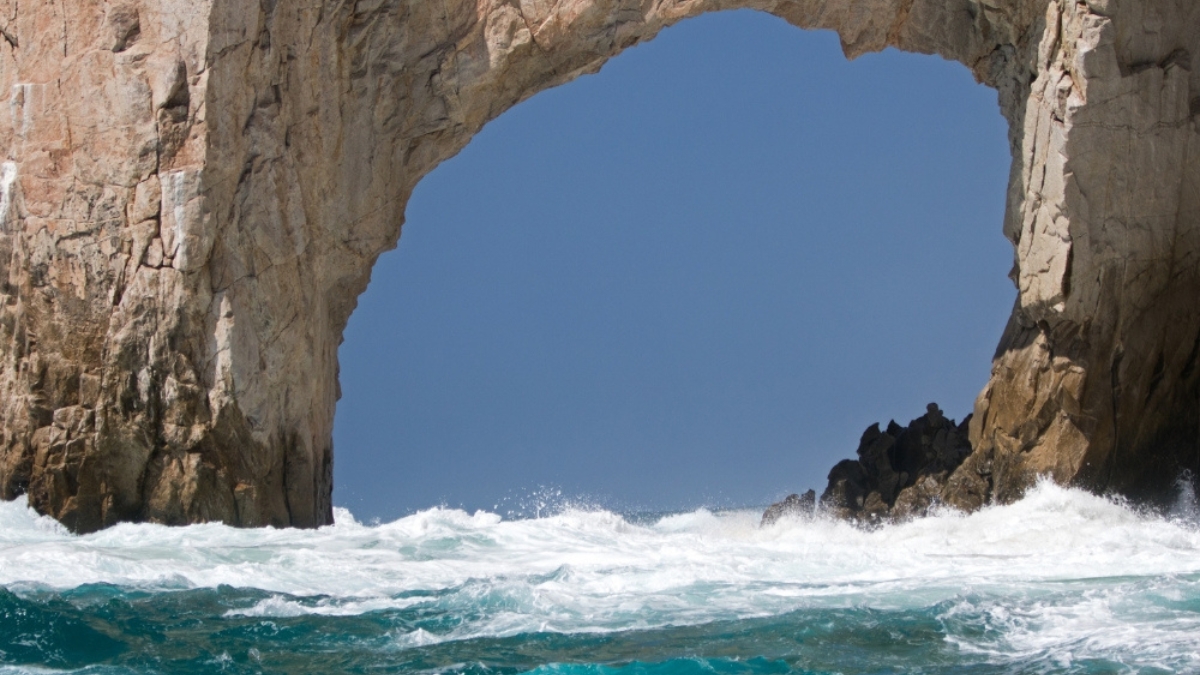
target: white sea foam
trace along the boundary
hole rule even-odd
[[[1200,664],[1200,528],[1184,508],[1173,517],[1153,516],[1084,492],[1041,483],[1017,504],[987,508],[970,515],[952,512],[868,532],[834,520],[786,521],[760,529],[758,512],[692,512],[638,525],[610,512],[571,510],[540,519],[505,520],[495,514],[435,508],[383,525],[364,526],[343,509],[336,512],[337,525],[314,530],[245,530],[210,524],[179,528],[125,524],[91,535],[75,536],[18,502],[0,504],[0,584],[12,590],[72,588],[98,582],[155,591],[227,585],[272,593],[227,616],[285,617],[309,614],[348,615],[429,604],[447,609],[472,608],[479,617],[437,636],[420,629],[396,637],[400,647],[471,637],[512,635],[533,630],[571,632],[605,631],[773,615],[801,609],[859,607],[902,610],[943,606],[943,622],[979,622],[985,638],[962,641],[962,650],[998,658],[1078,658],[1135,643],[1147,654],[1162,654],[1164,662]]]

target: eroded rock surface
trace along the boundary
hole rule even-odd
[[[1200,475],[1200,264],[1200,130],[1200,2],[1180,0],[375,0],[368,2],[187,0],[0,0],[0,207],[0,497],[27,493],[34,507],[83,532],[124,520],[313,526],[331,521],[332,425],[337,388],[336,346],[377,256],[397,243],[407,198],[420,178],[460,150],[483,125],[526,97],[600,68],[607,59],[680,20],[708,11],[745,7],[769,12],[798,27],[836,29],[849,56],[890,46],[958,60],[999,93],[1000,109],[1010,123],[1013,164],[1004,230],[1013,243],[1018,300],[970,426],[974,453],[949,480],[963,482],[964,506],[1015,498],[1041,472],[1065,482],[1140,496],[1166,495],[1181,467]]]

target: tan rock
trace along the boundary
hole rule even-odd
[[[1200,63],[1200,4],[1187,0],[660,0],[389,0],[367,3],[249,3],[230,0],[0,0],[0,98],[0,305],[0,497],[29,493],[32,505],[80,531],[128,520],[312,526],[329,522],[337,344],[376,257],[397,242],[407,199],[420,178],[458,151],[490,120],[537,92],[599,69],[607,59],[680,20],[708,11],[744,7],[770,12],[799,27],[835,29],[849,56],[890,46],[957,59],[996,90],[1010,126],[1013,162],[1004,232],[1014,242],[1018,300],[970,429],[976,452],[946,483],[963,486],[971,504],[1015,498],[1039,472],[1065,482],[1145,496],[1161,495],[1181,468],[1200,470],[1200,255]]]
[[[128,215],[128,222],[136,223],[159,218],[161,205],[161,186],[157,174],[152,174],[149,178],[139,183],[136,188],[134,201],[130,208]]]

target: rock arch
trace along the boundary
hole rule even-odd
[[[8,92],[8,115],[0,115],[0,343],[0,497],[28,494],[34,507],[83,532],[126,520],[315,526],[331,521],[333,416],[340,335],[378,255],[396,244],[407,198],[421,177],[460,150],[484,124],[524,98],[598,68],[610,57],[673,23],[704,12],[735,8],[766,10],[799,27],[836,29],[849,56],[892,46],[960,61],[998,91],[1014,154],[1004,232],[1014,244],[1018,299],[970,430],[976,452],[952,478],[956,503],[968,508],[1017,496],[1036,475],[1141,497],[1162,496],[1182,468],[1200,469],[1200,266],[1200,74],[1190,56],[1200,53],[1200,7],[1190,0],[349,0],[302,4],[290,1],[67,0],[0,1],[0,92]]]

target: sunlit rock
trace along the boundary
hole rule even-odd
[[[1018,299],[971,423],[972,456],[949,478],[963,508],[1017,497],[1041,473],[1058,481],[1151,498],[1168,496],[1182,467],[1200,475],[1200,264],[1200,66],[1200,4],[1187,0],[660,0],[385,0],[355,3],[140,0],[106,4],[89,0],[0,2],[0,163],[0,497],[27,493],[32,506],[83,532],[126,520],[315,526],[331,521],[332,421],[337,396],[337,345],[377,255],[397,244],[407,199],[422,176],[459,151],[485,123],[539,91],[601,68],[606,59],[688,16],[742,6],[768,11],[799,27],[837,29],[848,56],[891,46],[957,60],[995,90],[1010,126],[1013,161],[1004,231],[1013,244]]]

